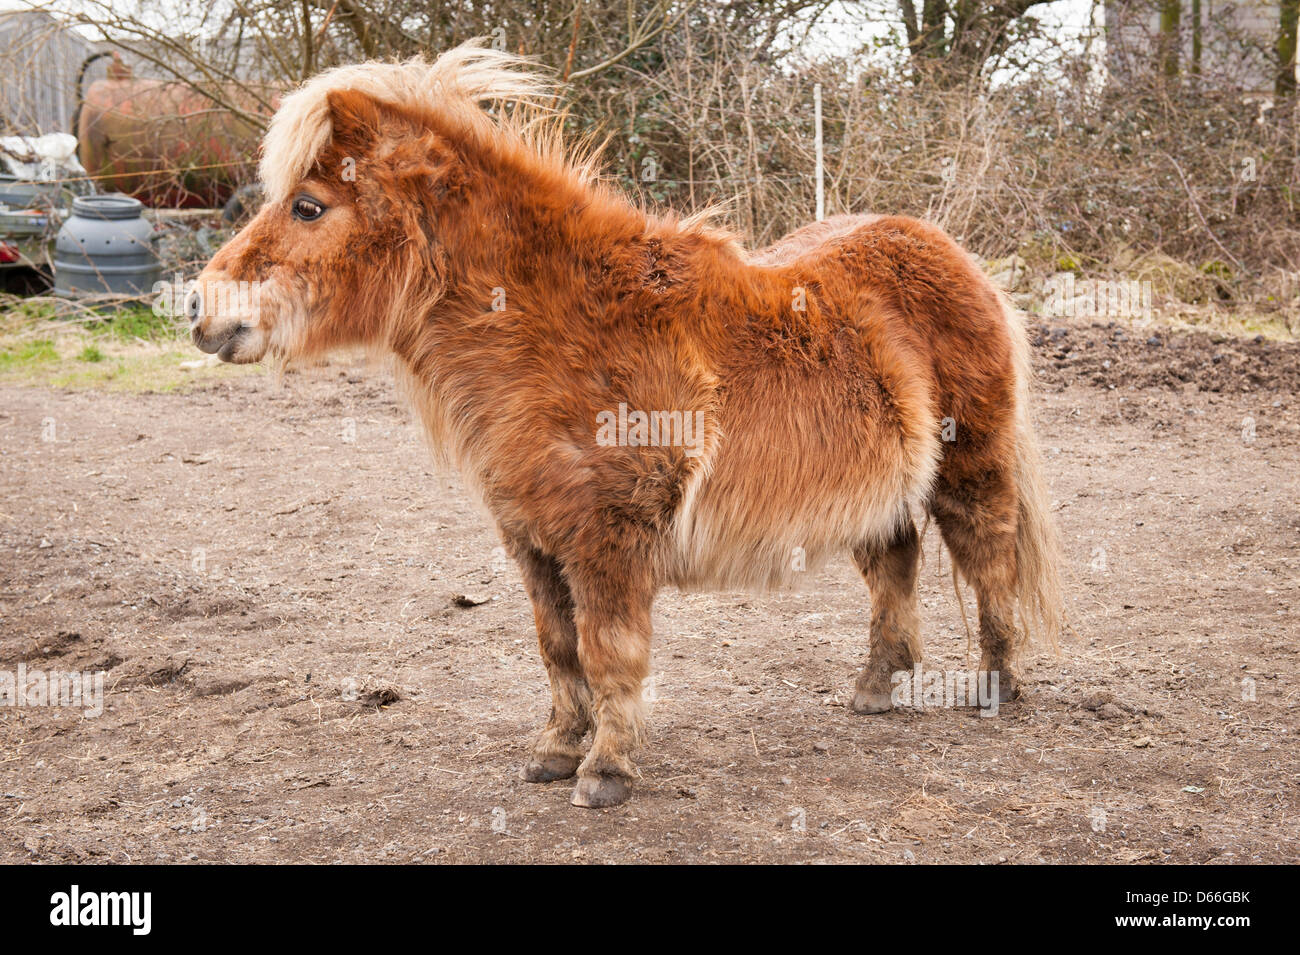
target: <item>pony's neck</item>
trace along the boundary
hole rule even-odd
[[[499,287],[520,292],[525,282],[555,282],[609,247],[634,241],[647,232],[648,217],[612,191],[592,183],[585,174],[556,157],[545,157],[510,142],[487,142],[465,156],[470,176],[462,208],[451,213],[450,233],[455,235],[455,255],[459,257],[469,284],[460,291],[472,298],[480,292],[478,275],[499,277]]]
[[[734,246],[727,239],[647,215],[612,189],[602,186],[557,156],[544,155],[513,138],[474,137],[458,146],[460,180],[454,201],[441,203],[431,213],[430,229],[444,257],[439,273],[443,286],[436,302],[410,318],[394,340],[394,350],[410,364],[433,349],[442,350],[441,362],[458,362],[457,356],[440,344],[459,337],[462,329],[475,326],[485,335],[526,325],[531,335],[592,340],[585,332],[608,334],[622,325],[653,321],[672,311],[673,320],[703,325],[716,320],[742,285]],[[701,295],[698,287],[707,280],[711,294]]]

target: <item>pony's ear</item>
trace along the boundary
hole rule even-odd
[[[355,147],[367,147],[378,141],[384,131],[409,133],[420,129],[420,124],[397,106],[377,100],[369,94],[356,90],[344,89],[328,91],[327,102],[330,115],[334,141],[339,144],[349,144]]]
[[[395,185],[412,190],[412,195],[442,197],[462,183],[463,175],[452,153],[441,140],[398,106],[377,100],[365,93],[355,90],[333,90],[326,95],[332,123],[334,147],[340,151],[357,156],[374,152],[371,148],[386,139],[381,166]]]
[[[371,96],[356,90],[343,89],[328,91],[327,100],[335,141],[366,145],[375,142],[383,121],[381,107]]]

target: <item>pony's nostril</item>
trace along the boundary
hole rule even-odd
[[[187,296],[185,302],[185,311],[191,324],[197,322],[200,318],[202,314],[202,295],[199,289],[195,288]]]

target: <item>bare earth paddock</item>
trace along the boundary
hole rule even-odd
[[[1067,552],[1065,573],[1072,629],[1059,653],[1035,652],[1027,667],[1024,698],[993,717],[942,709],[857,717],[845,706],[867,642],[868,590],[844,559],[780,596],[663,594],[657,604],[651,737],[633,801],[598,813],[569,806],[570,783],[527,785],[517,775],[550,704],[527,600],[490,527],[452,475],[439,475],[382,370],[343,362],[274,379],[261,375],[205,383],[183,393],[138,395],[0,387],[0,670],[106,671],[105,711],[95,719],[67,707],[0,707],[0,861],[101,862],[545,861],[1296,862],[1299,709],[1300,347],[1160,333],[1160,345],[1102,327],[1035,328],[1039,429]],[[974,667],[934,529],[926,537],[922,592],[928,668]]]

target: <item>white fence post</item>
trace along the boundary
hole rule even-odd
[[[825,217],[824,167],[821,83],[814,84],[815,128],[816,202],[816,219],[821,222]]]

